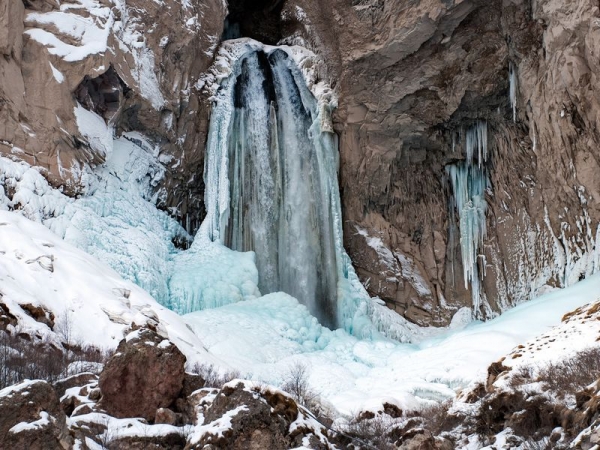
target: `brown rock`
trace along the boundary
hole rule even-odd
[[[177,425],[178,421],[177,414],[171,410],[167,408],[160,408],[157,409],[154,421],[155,424],[160,424]]]
[[[98,381],[98,376],[92,373],[87,373],[82,373],[70,376],[66,378],[57,381],[53,383],[53,387],[57,394],[59,398],[63,396],[68,389],[75,387],[83,386]]]
[[[26,381],[26,382],[6,388],[0,392],[0,447],[8,449],[26,449],[30,450],[45,449],[70,449],[72,444],[66,424],[66,417],[61,408],[56,393],[46,381]]]
[[[48,326],[51,330],[54,328],[54,314],[52,311],[48,311],[42,307],[29,304],[23,304],[19,305],[27,314],[35,320]]]
[[[131,417],[142,417],[150,421],[154,420],[157,409],[169,407],[175,402],[183,387],[185,357],[174,344],[148,329],[141,329],[132,333],[120,343],[115,353],[107,362],[100,376],[99,386],[102,393],[101,406],[110,414],[118,418]]]
[[[319,449],[331,448],[328,442],[324,442],[316,436],[316,431],[305,425],[297,427],[290,427],[292,423],[300,417],[307,417],[306,412],[301,409],[291,397],[280,392],[273,392],[249,387],[241,382],[235,386],[227,384],[207,406],[201,406],[205,426],[214,422],[218,423],[226,416],[231,422],[231,427],[218,435],[209,432],[203,435],[199,441],[193,444],[189,444],[185,449],[224,448],[233,450],[260,449],[280,449],[295,448],[302,445],[306,440],[310,441],[310,448]],[[328,433],[325,428],[320,428],[319,432],[327,439]],[[200,396],[197,401],[202,401]]]

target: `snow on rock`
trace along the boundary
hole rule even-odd
[[[112,39],[115,39],[119,49],[131,59],[127,69],[131,72],[128,78],[138,86],[140,94],[158,111],[166,102],[161,91],[158,79],[154,71],[155,63],[154,53],[149,47],[139,19],[129,9],[124,0],[114,0],[107,3],[94,0],[75,0],[60,5],[60,10],[30,13],[26,17],[26,24],[30,27],[25,32],[29,37],[47,48],[49,53],[58,57],[68,63],[80,63],[91,56],[98,55],[102,56],[109,51],[114,53]],[[53,67],[53,73],[58,82],[62,82],[61,78],[56,75],[60,73]],[[101,72],[107,65],[100,65],[97,72]]]
[[[207,353],[198,337],[188,328],[180,316],[157,303],[147,292],[131,282],[125,280],[105,264],[64,241],[43,226],[33,222],[14,212],[0,211],[0,290],[2,301],[18,319],[20,331],[38,335],[53,342],[60,343],[60,328],[53,330],[29,316],[19,305],[28,304],[41,307],[54,313],[56,323],[67,327],[74,342],[114,350],[131,323],[141,325],[158,321],[159,325],[171,341],[175,343],[186,356],[190,364],[199,361],[223,364]],[[53,259],[53,271],[31,262],[45,254]]]

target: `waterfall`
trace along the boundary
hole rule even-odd
[[[258,286],[261,294],[283,291],[297,298],[326,326],[351,328],[351,319],[357,308],[357,295],[351,293],[353,271],[343,248],[340,199],[337,176],[338,165],[337,136],[326,126],[329,110],[318,103],[306,85],[302,74],[289,54],[280,48],[267,47],[263,48],[250,47],[238,58],[230,76],[222,82],[213,107],[207,145],[205,173],[207,215],[196,239],[219,243],[239,252],[253,251],[258,272]]]
[[[488,149],[487,122],[479,120],[466,130],[465,145],[466,161],[446,166],[446,172],[452,186],[453,192],[450,217],[454,217],[454,208],[458,214],[461,252],[465,288],[471,287],[473,309],[477,312],[481,303],[480,279],[484,273],[479,273],[478,258],[482,256],[480,252],[486,233],[486,217],[487,203],[485,199],[485,192],[489,185],[489,181],[485,165],[488,155]],[[481,267],[485,269],[485,260]],[[451,235],[453,224],[450,224]]]

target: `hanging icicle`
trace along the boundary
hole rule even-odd
[[[453,205],[458,215],[461,251],[465,288],[471,287],[473,307],[476,312],[479,308],[481,303],[480,274],[478,268],[478,259],[486,234],[486,216],[487,204],[485,198],[485,192],[489,185],[485,163],[488,157],[488,147],[487,122],[480,120],[467,129],[465,141],[466,161],[445,167],[453,190]],[[473,160],[477,154],[477,162]],[[450,217],[454,215],[453,210]]]
[[[513,115],[513,122],[516,122],[517,112],[517,74],[514,66],[511,61],[509,64],[509,92],[510,104],[512,109]]]

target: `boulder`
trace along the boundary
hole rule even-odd
[[[119,345],[114,356],[110,358],[100,376],[99,385],[102,396],[100,405],[111,415],[118,418],[135,417],[141,417],[150,421],[154,420],[158,408],[167,408],[175,403],[181,392],[185,374],[184,367],[186,358],[174,344],[152,331],[144,328],[130,333]]]
[[[72,448],[72,442],[67,426],[66,417],[61,408],[58,397],[51,385],[44,381],[28,381],[8,387],[0,391],[0,447],[7,449],[25,449],[32,450],[41,449],[48,450]]]

